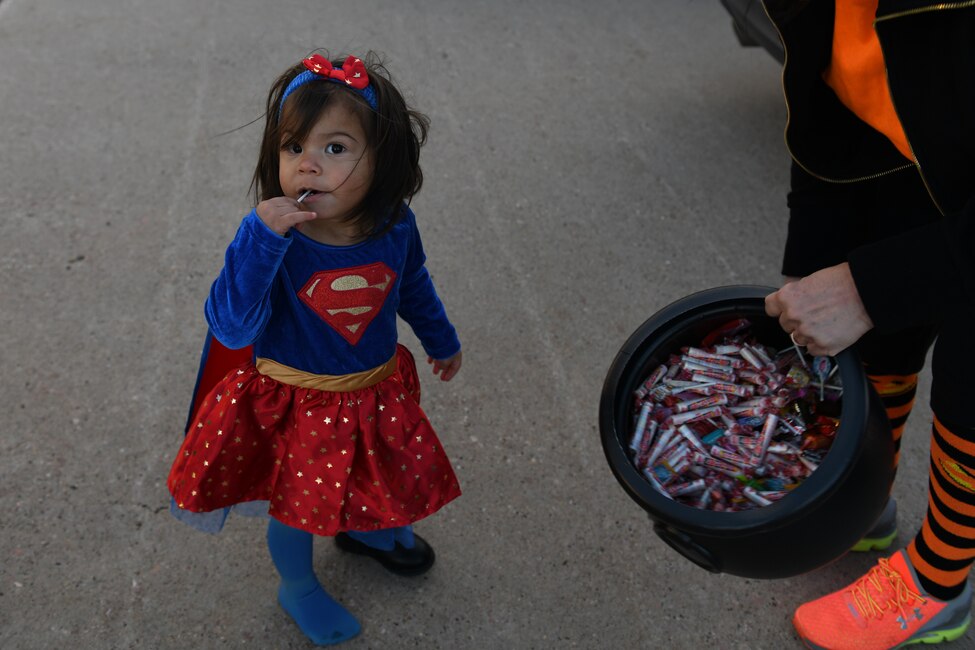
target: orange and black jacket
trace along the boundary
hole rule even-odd
[[[936,3],[913,0],[879,0],[875,25],[884,58],[892,101],[917,163],[906,159],[884,135],[867,125],[844,106],[821,77],[830,61],[835,0],[765,0],[767,12],[780,33],[786,53],[783,81],[789,115],[785,138],[795,164],[814,178],[840,184],[872,179],[916,166],[930,197],[943,217],[920,228],[854,249],[847,258],[863,302],[878,329],[888,330],[935,322],[953,314],[975,311],[975,0]],[[784,267],[787,276],[796,273]]]

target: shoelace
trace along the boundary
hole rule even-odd
[[[887,558],[881,558],[875,567],[856,583],[850,590],[855,606],[863,618],[872,617],[880,620],[887,612],[897,610],[902,616],[906,613],[905,607],[915,602],[919,602],[923,605],[927,601],[921,595],[913,591],[904,580],[900,573],[890,567]]]

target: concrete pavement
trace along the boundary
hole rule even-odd
[[[646,515],[619,488],[605,463],[595,419],[603,377],[620,344],[654,311],[691,291],[733,283],[775,284],[784,235],[787,156],[780,135],[785,118],[776,63],[759,51],[739,49],[724,11],[714,2],[407,2],[63,0],[1,0],[0,5],[0,205],[0,347],[4,368],[0,410],[0,648],[304,648],[310,645],[274,601],[275,575],[263,545],[264,523],[234,518],[220,537],[195,532],[169,517],[164,480],[179,440],[203,334],[202,303],[229,240],[250,204],[247,189],[261,131],[256,120],[273,77],[317,46],[340,52],[380,51],[411,103],[430,116],[434,127],[423,157],[426,185],[414,202],[432,273],[465,346],[464,368],[448,385],[424,375],[424,403],[460,476],[465,496],[416,527],[438,550],[438,566],[419,580],[396,579],[364,559],[342,555],[325,539],[316,545],[316,568],[327,589],[363,622],[363,634],[342,648],[799,648],[789,620],[794,606],[860,576],[874,557],[851,557],[806,576],[771,583],[710,574],[680,558],[652,534]],[[916,414],[907,428],[898,487],[904,544],[919,523],[926,503],[927,374]],[[953,647],[975,647],[971,633]]]

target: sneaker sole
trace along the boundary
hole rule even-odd
[[[948,641],[955,641],[965,634],[969,626],[971,620],[969,615],[960,626],[950,629],[927,632],[921,637],[909,640],[895,647],[901,648],[917,644],[935,644]]]
[[[969,615],[962,624],[957,627],[945,630],[940,630],[924,632],[922,636],[906,641],[896,646],[894,646],[892,650],[918,644],[934,644],[955,641],[964,635],[970,624],[971,619]],[[813,650],[828,650],[828,648],[812,643],[800,635],[800,638],[805,646]]]
[[[877,538],[863,538],[850,549],[853,552],[882,551],[887,549],[891,546],[897,535],[897,531],[895,531],[888,536]]]

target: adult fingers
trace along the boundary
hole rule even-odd
[[[780,296],[778,291],[777,291],[770,294],[765,297],[765,312],[771,317],[777,317],[782,313],[783,309]]]

